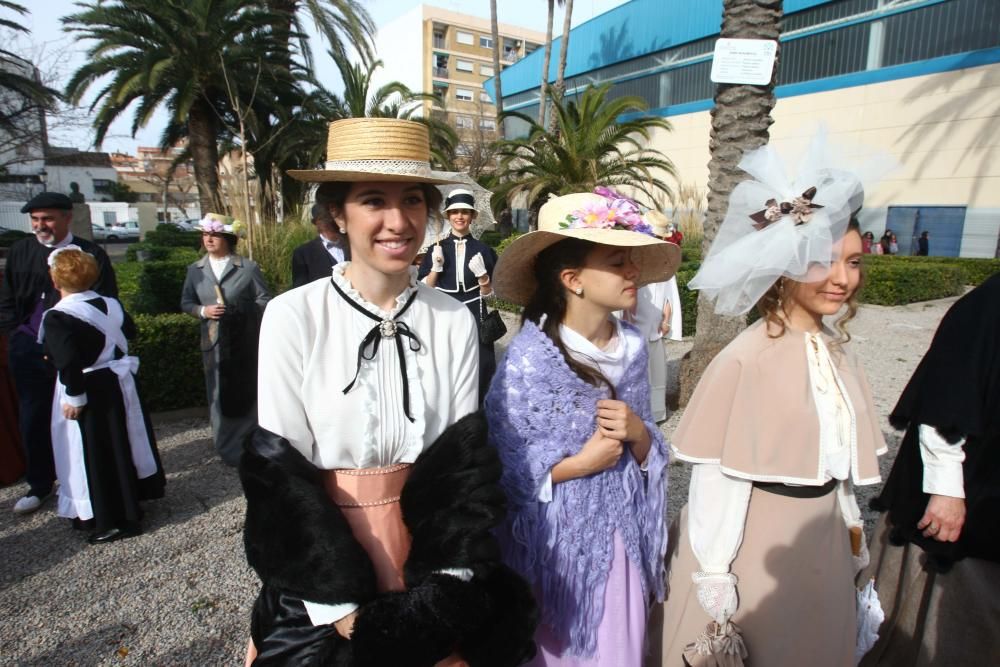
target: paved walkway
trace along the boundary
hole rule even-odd
[[[167,498],[148,504],[143,536],[99,547],[88,546],[84,534],[71,530],[68,521],[54,516],[54,502],[29,517],[15,517],[9,510],[24,489],[20,484],[0,490],[0,663],[23,665],[208,665],[239,664],[246,641],[250,608],[257,589],[257,579],[245,564],[241,532],[245,505],[235,471],[221,464],[214,455],[205,419],[174,420],[156,427],[160,449],[168,476]],[[927,346],[939,320],[954,298],[893,308],[864,306],[852,327],[855,344],[871,379],[879,412],[885,417]],[[686,496],[688,466],[677,464],[670,468],[670,516],[676,515]],[[668,354],[673,369],[690,346],[690,342],[670,343]],[[893,453],[882,461],[887,471],[899,437],[887,429]],[[680,415],[674,415],[664,427],[668,437]]]

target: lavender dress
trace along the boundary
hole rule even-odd
[[[663,555],[666,545],[664,514],[667,457],[665,444],[650,415],[645,341],[634,327],[616,321],[617,335],[605,351],[563,326],[561,333],[566,347],[576,359],[597,367],[615,384],[617,393],[646,423],[653,440],[643,471],[629,453],[623,456],[615,467],[595,475],[551,486],[550,470],[559,460],[578,452],[595,429],[595,403],[609,393],[588,385],[573,373],[548,337],[529,321],[513,341],[485,400],[492,438],[504,463],[504,484],[510,500],[509,515],[501,537],[506,562],[523,574],[534,586],[543,616],[537,639],[539,651],[531,666],[626,666],[641,665],[649,599],[663,599]]]

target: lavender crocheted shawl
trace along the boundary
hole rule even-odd
[[[543,622],[551,628],[569,654],[584,657],[594,655],[598,627],[604,614],[604,588],[611,568],[614,530],[619,531],[629,559],[642,574],[644,596],[662,601],[664,593],[664,555],[666,547],[665,504],[668,458],[666,444],[651,416],[646,347],[631,361],[615,391],[646,424],[652,437],[645,480],[636,460],[626,452],[615,467],[594,475],[567,481],[554,486],[552,502],[542,503],[536,497],[547,473],[562,459],[578,452],[596,429],[596,401],[610,396],[607,390],[587,384],[569,368],[559,350],[537,325],[527,321],[512,342],[484,400],[490,437],[504,465],[502,481],[510,505],[500,536],[505,561],[527,579],[539,596]]]

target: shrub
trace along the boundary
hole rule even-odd
[[[15,242],[32,234],[18,230],[2,229],[4,230],[0,234],[0,248],[8,248]]]
[[[188,247],[166,246],[153,243],[147,241],[129,245],[126,251],[126,260],[130,262],[139,261],[138,253],[143,252],[146,257],[146,261],[181,260],[191,263],[197,260],[202,255],[199,251]]]
[[[495,248],[498,255],[501,255],[511,244],[517,238],[523,234],[514,233],[502,240]]]
[[[698,262],[684,263],[676,273],[677,284],[680,298],[682,314],[682,333],[684,337],[694,335],[696,326],[698,291],[687,289],[687,284],[694,276],[700,266]]]
[[[170,261],[127,262],[116,265],[115,270],[119,286],[120,299],[130,313],[145,314],[176,313],[180,311],[180,300],[186,269],[190,262],[185,260],[168,260]]]
[[[136,339],[131,343],[130,352],[140,358],[138,382],[144,403],[149,411],[159,411],[206,405],[206,397],[200,345],[199,323],[195,318],[182,314],[139,315],[134,316],[138,331]]]
[[[254,233],[253,259],[259,266],[273,294],[278,294],[291,288],[291,265],[292,253],[296,247],[313,239],[316,235],[316,228],[310,223],[290,219],[280,224],[268,224],[255,226]],[[240,244],[240,253],[247,257],[246,245],[245,241]]]
[[[702,246],[701,239],[692,239],[684,238],[681,243],[682,262],[700,262],[702,258]]]
[[[503,241],[503,237],[499,231],[495,230],[486,230],[481,235],[479,239],[481,241],[492,248],[497,249],[498,245]]]
[[[994,274],[1000,271],[1000,259],[982,258],[938,257],[934,256],[923,257],[913,256],[892,256],[866,255],[865,260],[866,266],[870,268],[889,266],[911,266],[916,269],[929,265],[944,265],[956,267],[961,271],[963,284],[977,286]]]
[[[891,262],[878,261],[866,263],[866,283],[858,299],[864,303],[892,306],[948,297],[961,294],[964,280],[964,273],[959,267],[936,262]]]
[[[145,236],[145,243],[152,245],[171,247],[187,247],[197,250],[202,248],[201,233],[196,231],[183,231],[172,225],[161,225],[157,226],[155,230],[147,232]]]

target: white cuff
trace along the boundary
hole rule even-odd
[[[547,503],[552,501],[553,493],[553,488],[552,475],[550,470],[546,475],[542,482],[537,495],[537,498],[540,502]]]
[[[319,603],[314,603],[303,600],[303,604],[313,626],[328,625],[334,623],[344,618],[358,609],[358,605],[353,603],[343,603],[331,605]]]
[[[80,408],[86,406],[88,402],[87,394],[85,392],[77,396],[65,395],[63,401],[64,403],[76,408]]]
[[[204,319],[208,319],[207,318],[205,314],[205,306],[200,306],[198,312],[200,317]]]
[[[920,451],[923,464],[923,479],[922,490],[927,494],[948,496],[958,498],[965,498],[963,464],[965,459],[964,446],[964,439],[955,444],[948,443],[933,427],[921,424],[919,428]]]
[[[471,580],[473,576],[473,571],[469,568],[446,568],[444,569],[436,570],[436,573],[453,576],[465,582],[467,582]]]

